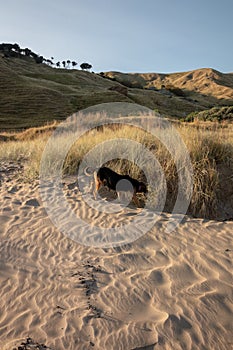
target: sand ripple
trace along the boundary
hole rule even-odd
[[[0,244],[0,349],[12,349],[28,337],[45,344],[52,349],[111,349],[115,350],[146,349],[199,349],[231,349],[233,345],[232,323],[233,307],[233,290],[232,265],[233,247],[232,242],[233,222],[217,222],[188,218],[171,234],[165,233],[165,226],[170,215],[163,214],[153,229],[134,243],[115,248],[94,248],[82,246],[62,235],[50,221],[40,201],[37,185],[18,185],[15,179],[9,182],[3,181],[0,188],[2,200],[0,218],[1,239]],[[66,192],[73,210],[78,210],[85,219],[97,225],[105,225],[104,214],[98,215],[96,211],[85,204],[78,192],[74,193],[75,188],[67,187]],[[134,217],[138,211],[132,208],[128,212],[115,214],[108,218],[107,225],[116,226]]]

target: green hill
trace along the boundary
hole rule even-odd
[[[5,57],[0,52],[0,129],[17,129],[43,125],[47,122],[54,120],[61,120],[73,113],[90,106],[108,102],[126,102],[137,103],[158,111],[163,115],[179,118],[183,118],[192,112],[199,111],[215,106],[233,105],[233,74],[224,74],[211,70],[202,70],[186,73],[163,75],[155,73],[151,74],[127,74],[112,72],[97,74],[74,69],[53,68],[45,64],[38,64],[30,57],[19,58],[15,57]],[[209,85],[204,81],[200,83],[204,73]]]
[[[84,71],[52,68],[45,64],[36,64],[33,59],[29,58],[22,59],[16,58],[6,58],[0,57],[0,128],[21,128],[41,125],[48,121],[55,120],[64,119],[69,115],[76,111],[91,105],[105,102],[116,101],[125,101],[130,100],[125,96],[113,91],[108,90],[113,84],[94,74]]]

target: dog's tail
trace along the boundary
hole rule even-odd
[[[87,176],[92,176],[94,173],[95,171],[96,170],[90,167],[86,167],[84,170],[84,174]]]

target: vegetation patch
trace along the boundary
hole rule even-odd
[[[205,121],[203,122],[209,121],[214,122],[212,121],[222,122],[226,121],[231,122],[233,121],[233,106],[227,106],[225,107],[214,107],[210,109],[199,112],[193,112],[186,116],[188,117],[183,118],[183,121],[189,122],[193,122],[196,120],[201,121]]]
[[[193,128],[191,124],[186,124],[176,122],[176,129],[181,136],[189,152],[194,172],[194,178],[193,193],[188,213],[198,217],[214,218],[219,217],[220,212],[217,209],[222,206],[220,198],[227,200],[223,193],[227,188],[229,196],[233,194],[233,178],[228,176],[227,178],[223,176],[222,170],[227,170],[227,174],[232,173],[233,169],[233,128],[230,124],[224,127],[215,128],[213,123],[213,129],[199,128],[200,129]],[[171,211],[175,204],[178,188],[178,176],[176,167],[172,158],[165,146],[150,134],[145,132],[138,128],[127,125],[116,124],[116,125],[107,125],[101,128],[91,130],[80,138],[70,149],[65,160],[63,167],[63,172],[64,176],[71,174],[77,174],[79,165],[86,154],[97,145],[101,144],[108,140],[125,138],[134,140],[142,144],[154,154],[164,172],[167,184],[167,198],[165,206],[165,211]],[[13,160],[24,159],[24,172],[22,177],[24,181],[35,181],[39,176],[40,163],[42,154],[48,139],[52,132],[56,128],[56,124],[47,125],[42,128],[35,128],[19,133],[2,133],[0,136],[0,160]],[[107,165],[119,173],[127,174],[140,180],[144,180],[143,174],[136,165],[137,154],[134,154],[132,149],[135,159],[135,163],[122,159],[114,159]],[[55,154],[53,159],[56,159],[56,154],[62,151],[69,139],[69,135],[62,137],[57,144],[55,149],[50,151]],[[151,193],[156,205],[156,194]],[[172,132],[173,124],[168,132]],[[54,163],[54,169],[56,169],[56,163]],[[150,204],[153,209],[153,202]]]

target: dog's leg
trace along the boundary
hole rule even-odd
[[[93,195],[96,201],[97,193],[97,192],[99,188],[99,183],[97,175],[97,173],[95,170],[94,175],[94,186]]]
[[[136,195],[136,191],[135,193],[134,191],[133,198],[132,197],[133,201],[137,207],[140,207],[140,203]]]
[[[123,198],[122,193],[121,191],[116,192],[118,191],[115,192],[117,196],[117,200],[120,204],[121,203]]]
[[[96,201],[97,195],[97,193],[101,186],[101,181],[100,183],[99,179],[97,175],[97,173],[95,170],[94,175],[94,189],[93,194]]]
[[[91,182],[90,180],[90,185],[88,189],[88,192],[92,193],[96,200],[95,187],[96,187],[95,183],[96,181],[96,177],[95,173],[97,173],[93,171],[90,167],[86,167],[84,170],[84,174],[89,177],[92,176],[93,176],[93,180]]]

